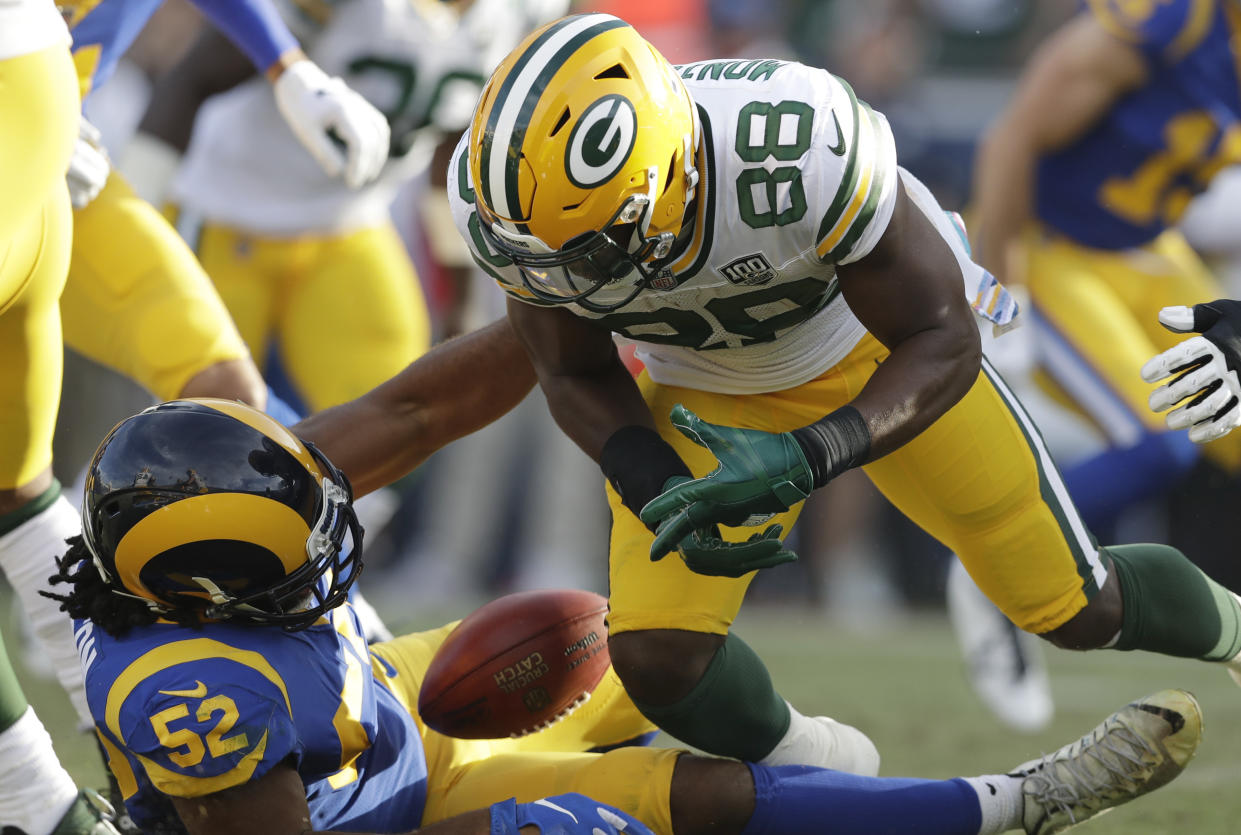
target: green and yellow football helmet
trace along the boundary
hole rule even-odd
[[[224,620],[279,625],[291,629],[306,627],[343,600],[361,570],[362,530],[355,515],[348,480],[317,449],[262,412],[232,400],[188,399],[159,404],[119,423],[102,442],[89,466],[83,508],[83,538],[97,571],[115,594],[140,599],[157,613],[191,614],[205,620]]]
[[[468,163],[482,234],[490,246],[516,264],[530,293],[546,303],[575,303],[600,312],[617,309],[632,300],[665,266],[684,223],[699,180],[695,160],[700,130],[696,108],[676,70],[626,22],[607,14],[584,14],[563,18],[533,32],[501,63],[484,88],[470,128]]]

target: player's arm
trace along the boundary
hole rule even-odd
[[[677,406],[672,415],[674,426],[716,455],[721,467],[706,477],[672,487],[647,505],[640,514],[645,522],[660,526],[650,554],[656,560],[710,524],[738,525],[755,516],[785,511],[843,471],[886,455],[922,432],[957,402],[977,379],[982,352],[976,323],[962,291],[963,279],[954,253],[927,216],[913,202],[902,186],[897,186],[892,217],[875,247],[858,261],[836,267],[842,293],[856,316],[891,352],[852,401],[815,422],[792,432],[774,433],[714,425]],[[740,567],[716,555],[711,561],[694,569],[700,573],[732,575]]]
[[[357,497],[387,484],[404,475],[444,445],[484,427],[513,408],[533,387],[534,375],[521,343],[507,320],[501,320],[486,327],[434,347],[399,374],[359,398],[308,417],[294,427],[299,435],[315,443],[350,479]]]
[[[619,358],[611,332],[565,309],[532,305],[510,298],[508,302],[508,317],[528,352],[551,412],[561,429],[588,455],[597,462],[626,505],[635,514],[662,490],[671,477],[689,475],[689,470],[671,446],[659,437],[651,414],[633,378]]]
[[[981,350],[977,324],[962,291],[961,269],[948,244],[900,186],[890,223],[874,249],[859,261],[836,268],[842,293],[857,318],[890,352],[849,406],[856,410],[869,437],[866,454],[856,451],[854,465],[880,458],[913,439],[957,403],[974,383],[980,368]]]
[[[1008,266],[1007,259],[1033,209],[1035,172],[1039,157],[1066,146],[1087,133],[1119,98],[1145,83],[1149,71],[1147,60],[1138,47],[1115,36],[1089,14],[1080,14],[1054,33],[1036,52],[1023,73],[1008,105],[981,141],[975,164],[972,222],[975,259],[1003,281],[1021,280]]]
[[[251,832],[266,835],[315,835],[301,777],[293,768],[281,764],[256,780],[221,792],[194,798],[172,798],[173,805],[190,835],[246,835]],[[536,835],[541,832],[562,832],[571,835],[651,835],[649,830],[630,816],[580,795],[561,795],[532,803],[516,804],[511,800],[449,818],[415,830],[421,835]]]
[[[149,138],[139,141],[139,157],[121,168],[129,174],[155,165],[170,178],[178,153],[187,147],[195,113],[207,96],[228,89],[258,70],[271,82],[277,106],[293,133],[329,176],[341,176],[348,186],[358,188],[376,178],[386,160],[390,143],[389,125],[376,109],[337,78],[329,78],[304,52],[269,0],[194,0],[195,5],[231,45],[206,33],[160,84],[139,129]],[[144,197],[159,198],[160,182],[138,190]],[[239,61],[244,54],[248,66]]]

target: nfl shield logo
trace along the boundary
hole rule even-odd
[[[670,268],[665,267],[661,269],[657,276],[649,282],[648,286],[658,290],[665,291],[675,289],[677,285],[677,281]]]
[[[755,286],[767,283],[775,277],[775,271],[762,253],[754,253],[737,259],[719,268],[719,272],[729,281],[734,284],[741,285]]]

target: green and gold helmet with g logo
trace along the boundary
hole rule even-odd
[[[202,619],[277,624],[291,629],[307,626],[342,601],[361,570],[362,531],[353,510],[349,482],[317,449],[265,414],[235,401],[188,399],[159,404],[119,423],[102,442],[89,467],[83,507],[83,537],[97,570],[116,594],[141,599],[155,612],[193,614]]]
[[[468,163],[482,232],[491,246],[516,263],[530,292],[547,303],[575,302],[600,312],[621,307],[658,275],[683,225],[699,179],[695,162],[699,130],[696,108],[675,69],[626,22],[606,14],[584,14],[560,19],[533,33],[500,64],[483,91],[470,128]]]

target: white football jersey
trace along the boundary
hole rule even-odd
[[[536,26],[563,13],[569,0],[475,0],[459,14],[455,4],[433,0],[285,0],[289,23],[302,41],[309,57],[330,76],[339,76],[386,115],[392,127],[392,155],[377,183],[352,191],[338,178],[329,177],[305,150],[279,114],[269,83],[259,77],[212,99],[200,111],[186,159],[172,187],[172,197],[188,214],[258,234],[279,237],[323,233],[338,233],[383,222],[398,187],[426,165],[440,135],[465,130],[484,82],[496,64]]]
[[[575,304],[564,305],[576,314],[597,320],[637,343],[637,353],[656,382],[738,395],[780,390],[812,380],[842,359],[866,333],[837,290],[836,268],[869,254],[888,226],[900,179],[917,182],[897,166],[894,142],[886,119],[856,99],[848,84],[823,70],[776,60],[702,61],[677,68],[698,108],[703,131],[697,163],[701,178],[692,239],[663,274],[628,304],[610,313],[593,312]],[[487,246],[479,230],[467,173],[466,139],[456,148],[448,179],[454,218],[479,262],[511,296],[539,304],[526,288],[519,269]],[[931,218],[957,254],[968,287],[976,287],[981,269],[970,263],[963,241],[929,193],[919,183],[916,203]]]
[[[0,0],[0,60],[32,53],[55,45],[70,44],[70,35],[65,21],[52,0]]]

